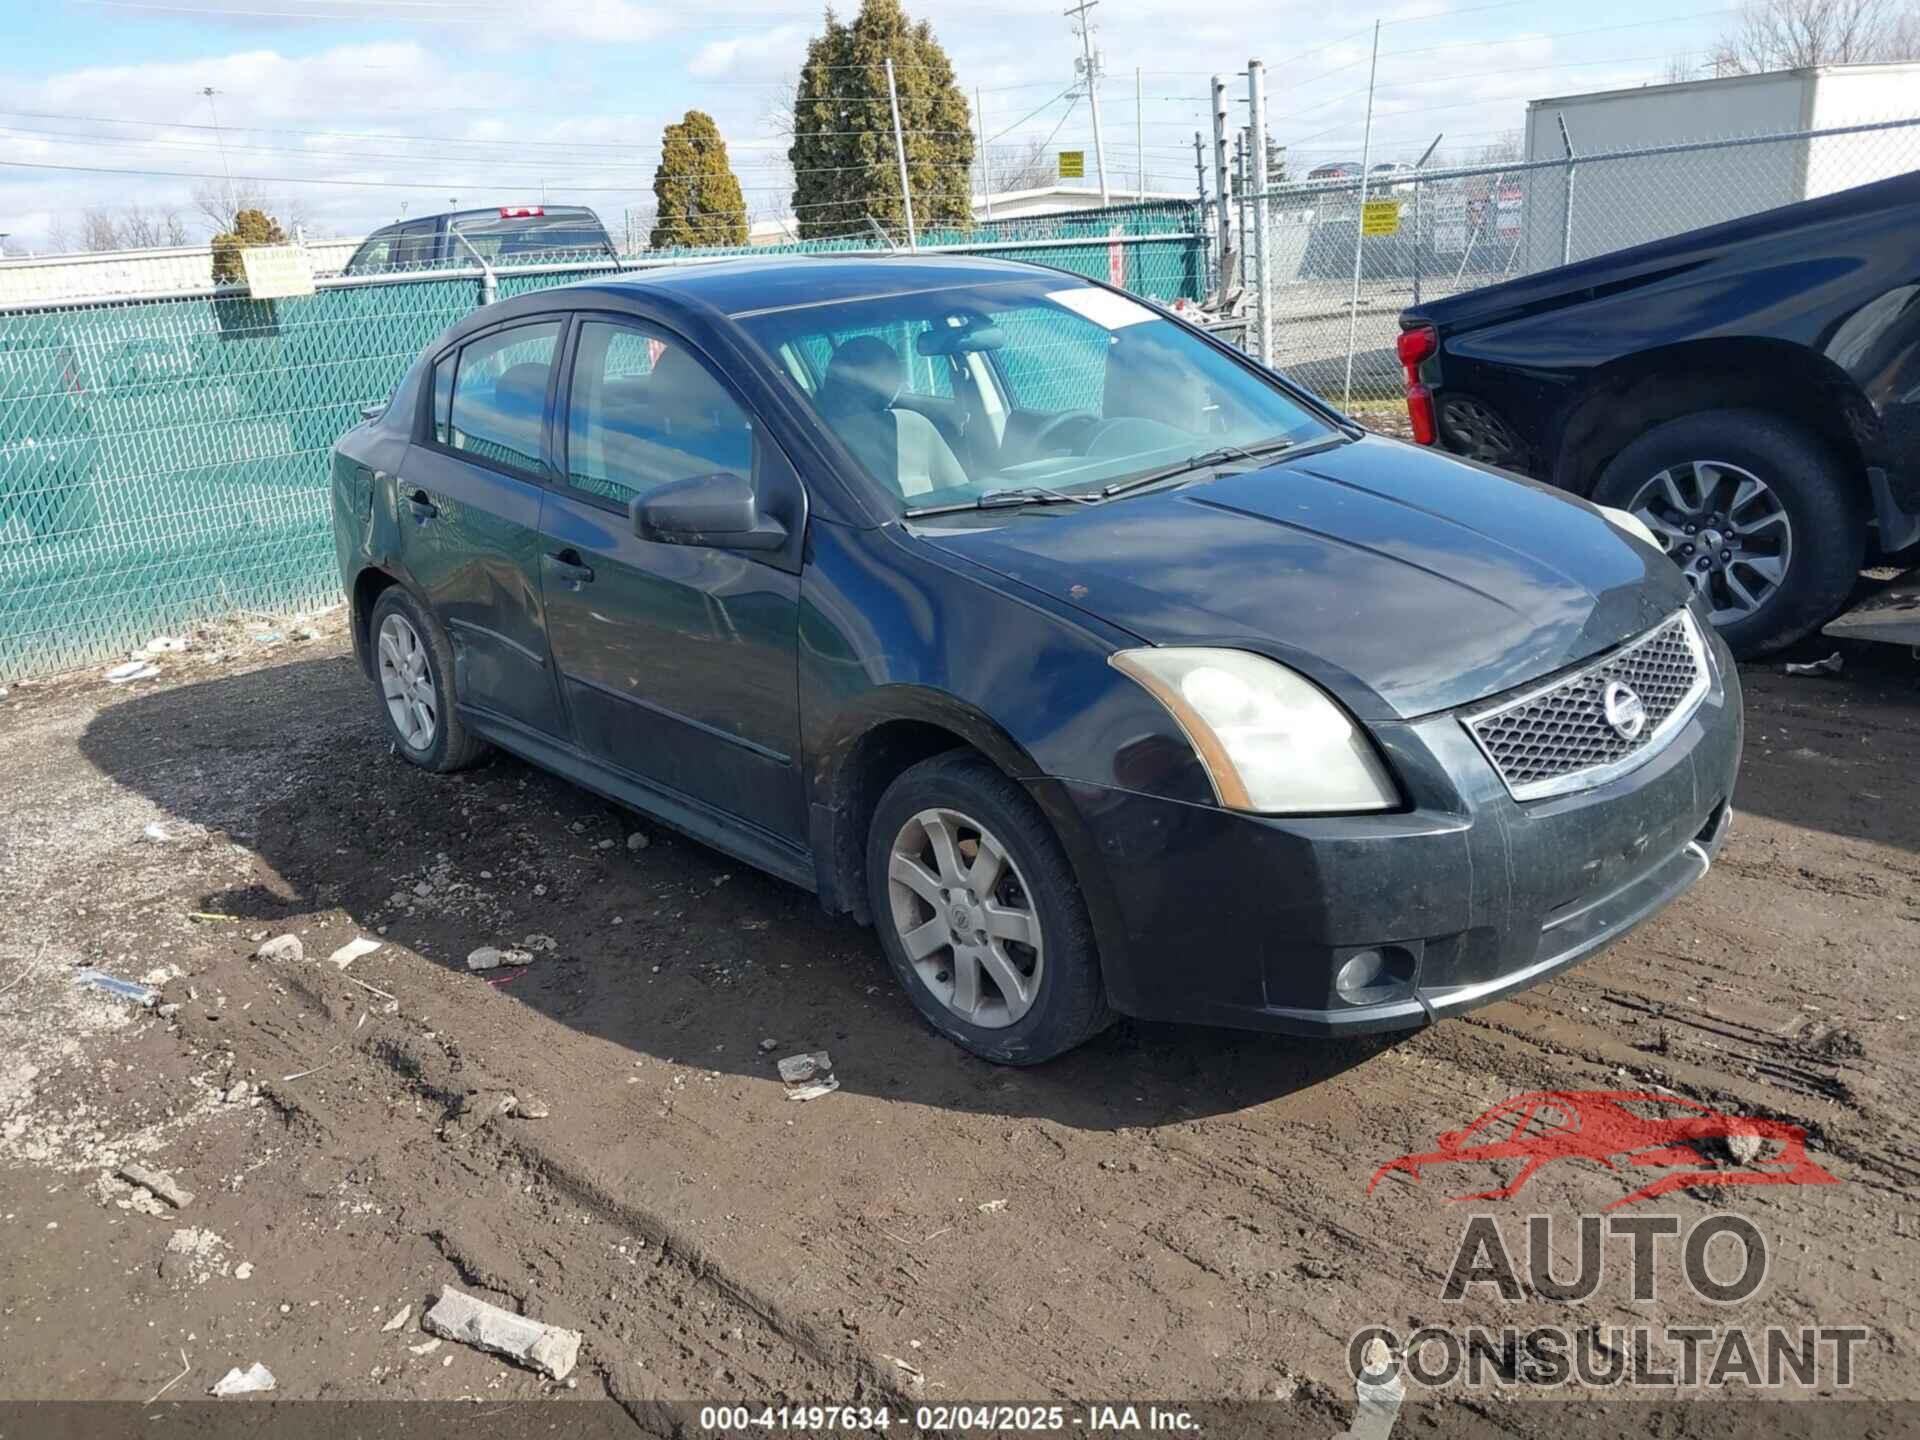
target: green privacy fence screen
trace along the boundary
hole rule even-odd
[[[327,453],[335,438],[358,420],[362,405],[381,400],[425,344],[480,303],[477,274],[433,273],[338,285],[304,298],[263,301],[205,294],[0,311],[0,682],[120,658],[155,634],[174,632],[194,619],[243,611],[284,612],[319,607],[339,596],[328,514]],[[1124,283],[1137,293],[1165,301],[1199,296],[1205,245],[1184,206],[1079,217],[1046,233],[968,247]],[[611,270],[603,266],[497,272],[499,299]],[[1168,237],[1114,245],[1113,234]]]

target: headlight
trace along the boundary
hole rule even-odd
[[[1398,790],[1366,735],[1337,703],[1310,681],[1272,660],[1245,651],[1211,648],[1146,648],[1117,652],[1109,662],[1142,685],[1167,707],[1193,744],[1223,807],[1259,813],[1302,814],[1386,810],[1399,805]]]
[[[1595,506],[1605,518],[1616,527],[1640,539],[1657,550],[1665,549],[1648,526],[1635,515],[1623,509],[1602,505]]]

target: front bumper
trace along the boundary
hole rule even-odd
[[[1708,641],[1715,673],[1708,697],[1661,751],[1634,771],[1590,790],[1524,803],[1514,801],[1453,712],[1373,728],[1412,803],[1404,813],[1345,817],[1265,818],[1068,781],[1042,780],[1031,789],[1067,841],[1098,936],[1110,1001],[1131,1016],[1313,1035],[1354,1034],[1414,1027],[1532,985],[1597,951],[1672,901],[1704,873],[1728,834],[1742,737],[1741,696],[1730,656],[1716,636]]]

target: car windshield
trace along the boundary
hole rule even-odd
[[[742,317],[744,327],[807,396],[817,414],[854,455],[881,496],[900,512],[1067,496],[1088,499],[1153,476],[1324,438],[1338,433],[1304,404],[1147,305],[1111,291],[1052,276],[790,308]]]

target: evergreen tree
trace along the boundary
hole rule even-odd
[[[241,252],[244,248],[281,245],[287,243],[287,237],[277,221],[259,208],[244,208],[235,212],[231,229],[212,236],[212,277],[215,284],[244,283],[245,275]]]
[[[811,40],[795,93],[793,142],[788,154],[795,173],[794,208],[802,238],[822,238],[861,232],[868,215],[895,233],[904,233],[905,212],[901,196],[884,62],[892,58],[917,226],[967,226],[971,221],[971,180],[975,149],[969,107],[956,82],[951,63],[926,23],[911,23],[897,0],[863,0],[858,17],[846,25],[828,9],[823,33]]]
[[[664,127],[661,158],[653,185],[658,213],[648,241],[651,248],[746,244],[749,235],[743,190],[729,163],[726,146],[713,119],[702,111],[689,110],[680,122]]]

